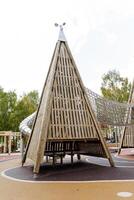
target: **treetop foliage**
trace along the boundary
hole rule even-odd
[[[3,88],[0,87],[0,130],[2,131],[6,131],[10,130],[15,131],[19,131],[18,128],[21,121],[28,116],[34,112],[37,108],[37,106],[39,102],[39,95],[37,91],[32,91],[26,94],[25,94],[18,99],[16,94],[15,91],[13,91],[5,92]]]
[[[101,91],[104,97],[109,98],[107,99],[114,100],[120,102],[127,102],[128,100],[131,87],[131,83],[128,80],[128,78],[121,77],[119,72],[115,70],[110,70],[112,71],[109,71],[105,74],[102,76],[102,78]]]

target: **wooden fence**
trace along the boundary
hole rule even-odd
[[[21,142],[19,141],[21,141],[21,137],[19,132],[5,131],[0,131],[0,153],[8,153],[10,154],[12,152],[16,152],[20,151]]]

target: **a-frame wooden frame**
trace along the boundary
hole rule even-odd
[[[92,148],[95,147],[91,152],[96,151],[96,155],[100,153],[99,151],[103,152],[98,156],[101,156],[108,159],[111,165],[114,166],[113,161],[101,132],[100,128],[86,93],[85,88],[82,81],[74,60],[63,33],[62,28],[60,31],[60,37],[56,45],[52,59],[50,65],[47,77],[44,86],[38,108],[36,117],[28,143],[26,149],[22,162],[23,165],[26,159],[26,158],[30,158],[34,163],[34,173],[38,173],[41,164],[46,150],[47,143],[56,141],[60,141],[61,143],[65,141],[81,141],[85,142],[90,140],[92,143]],[[95,150],[98,144],[100,149]],[[89,147],[88,155],[90,155],[90,149]]]

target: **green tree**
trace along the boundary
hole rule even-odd
[[[129,95],[131,86],[131,84],[128,80],[128,78],[121,77],[119,72],[115,70],[110,70],[112,71],[108,71],[108,73],[103,75],[102,79],[101,90],[102,93],[104,97],[106,97],[108,99],[114,100],[120,102],[127,102],[128,100]]]
[[[6,92],[3,90],[4,89],[0,87],[0,130],[10,130],[11,126],[10,125],[9,120],[11,113],[13,113],[14,112],[17,100],[17,96],[15,92],[14,91]]]
[[[39,102],[39,96],[37,91],[32,91],[27,94],[25,94],[21,97],[18,100],[17,98],[17,94],[13,91],[5,92],[3,88],[0,87],[0,131],[7,131],[11,130],[14,131],[18,131],[19,125],[21,121],[36,110]]]
[[[31,114],[36,111],[38,103],[39,103],[39,96],[37,91],[34,91],[30,92],[28,94],[24,94],[18,101],[14,111],[11,115],[10,118],[10,124],[12,124],[12,130],[17,131],[18,131],[19,125],[23,119],[30,115]]]

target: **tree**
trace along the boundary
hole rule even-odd
[[[23,119],[34,112],[37,108],[37,106],[39,102],[39,96],[37,91],[32,91],[27,94],[25,94],[19,99],[17,98],[17,94],[13,91],[5,92],[3,88],[0,87],[0,131],[10,131],[8,130],[15,131],[19,131],[19,125]]]
[[[129,95],[131,86],[131,84],[128,80],[128,78],[121,77],[119,72],[115,70],[110,70],[112,71],[108,71],[108,73],[103,75],[102,79],[101,90],[102,93],[104,97],[107,97],[105,98],[120,102],[127,102],[128,100]]]
[[[3,90],[4,89],[0,87],[0,130],[10,130],[10,125],[9,120],[11,113],[13,113],[14,112],[17,100],[17,96],[15,92],[14,91],[6,92]]]
[[[38,103],[39,103],[39,96],[37,91],[34,91],[30,92],[28,94],[24,94],[18,101],[14,111],[11,115],[10,118],[10,123],[12,126],[12,130],[17,131],[18,131],[19,125],[23,119],[30,115],[31,114],[36,111]]]

